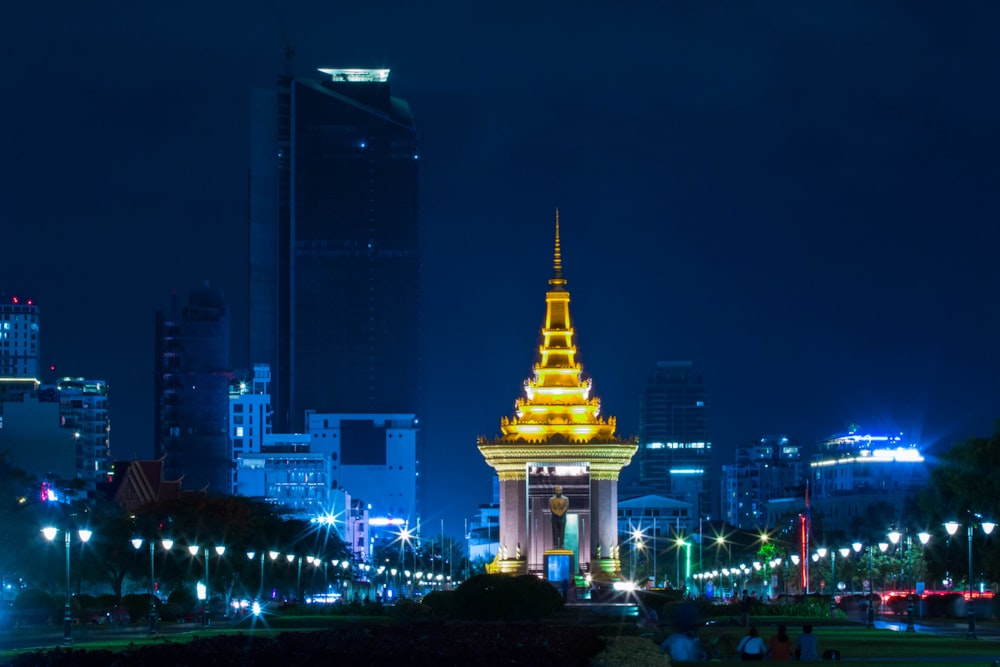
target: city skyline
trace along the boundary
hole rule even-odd
[[[108,380],[113,454],[119,460],[152,455],[153,321],[174,288],[181,294],[209,279],[231,303],[234,340],[246,315],[246,233],[251,89],[271,85],[286,66],[281,50],[292,44],[294,74],[311,77],[319,67],[390,66],[394,94],[410,101],[421,142],[424,356],[424,520],[455,533],[492,494],[491,472],[476,451],[476,436],[495,436],[535,362],[555,208],[561,211],[565,274],[572,292],[581,364],[622,437],[638,434],[638,396],[658,361],[691,360],[712,392],[711,439],[721,461],[739,444],[770,433],[786,433],[807,446],[855,421],[868,431],[900,431],[932,453],[960,438],[989,433],[1000,412],[998,320],[993,303],[1000,283],[994,264],[998,132],[991,123],[999,104],[993,85],[997,62],[988,28],[1000,9],[828,3],[715,8],[678,3],[658,8],[554,5],[484,17],[467,8],[423,13],[413,6],[327,8],[292,2],[281,17],[266,2],[206,8],[183,2],[169,10],[81,8],[66,2],[53,20],[41,8],[17,7],[10,24],[24,26],[9,44],[24,59],[7,84],[15,100],[0,117],[13,133],[0,188],[0,214],[6,222],[0,292],[32,298],[40,306],[42,360],[63,374]],[[236,367],[254,364],[244,347],[231,353]]]

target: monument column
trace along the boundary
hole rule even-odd
[[[508,472],[502,473],[500,477],[500,506],[499,555],[498,564],[501,572],[515,574],[527,573],[526,551],[528,546],[527,537],[527,487],[526,474],[523,470],[520,474]]]
[[[618,505],[617,490],[618,471],[614,471],[612,479],[595,472],[591,482],[593,509],[592,541],[594,558],[591,569],[592,573],[599,570],[612,574],[620,573],[617,509]]]

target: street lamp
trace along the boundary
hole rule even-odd
[[[260,553],[260,571],[259,588],[257,596],[257,601],[261,600],[263,594],[264,574],[265,556],[267,552],[262,550]],[[256,552],[252,550],[248,550],[246,553],[248,560],[252,562],[255,558]],[[269,552],[275,555],[270,557],[273,560],[279,555],[278,552]]]
[[[867,623],[866,627],[871,628],[875,628],[874,619],[874,589],[873,566],[873,548],[870,544],[868,547],[869,559],[869,594],[867,616]],[[861,542],[856,542],[851,545],[855,553],[860,554],[864,546]]]
[[[205,567],[205,577],[203,607],[203,625],[208,627],[211,623],[211,605],[210,582],[210,570],[209,566],[210,554],[208,547],[205,547],[203,551]],[[189,545],[188,550],[192,557],[197,557],[201,547],[197,545]],[[220,545],[213,548],[220,558],[224,553],[227,547]],[[201,592],[199,589],[199,598],[201,598]]]
[[[149,621],[149,626],[148,631],[151,636],[156,633],[156,627],[157,613],[154,593],[155,589],[155,540],[148,539],[150,562]],[[145,540],[140,537],[135,537],[130,541],[137,552],[142,546]],[[169,551],[173,545],[173,540],[168,538],[164,538],[160,540],[164,550]]]
[[[836,618],[836,583],[835,566],[837,549],[828,549],[824,547],[819,547],[816,553],[820,559],[825,558],[828,553],[831,559],[831,568],[830,618]]]
[[[71,625],[72,627],[71,604],[70,561],[70,553],[71,535],[69,530],[63,529],[65,546],[65,569],[66,587],[64,613],[64,633],[63,642],[66,644],[72,644]],[[52,526],[48,526],[40,530],[47,541],[53,541],[60,530]],[[77,531],[79,539],[83,543],[88,542],[92,536],[92,531],[85,529],[80,529]]]
[[[906,581],[903,559],[903,549],[905,548],[907,552],[907,559],[911,558],[912,546],[911,536],[907,536],[905,542],[901,541],[902,536],[899,531],[894,530],[887,534],[890,541],[894,548],[898,547],[899,551],[897,553],[899,561],[900,572],[898,581],[894,578],[894,590],[898,591],[898,587],[897,581],[904,584],[906,588],[907,608],[907,621],[906,632],[915,632],[914,617],[914,605],[913,594],[910,583]],[[924,544],[926,544],[926,540],[930,537],[928,533],[921,533]],[[912,568],[909,568],[911,576],[912,578]]]
[[[972,585],[973,575],[973,558],[972,547],[975,522],[970,522],[967,526],[968,558],[968,579],[967,586],[969,593],[969,598],[967,607],[968,615],[968,622],[967,639],[977,639],[974,604]],[[996,526],[993,521],[982,520],[982,515],[974,514],[976,518],[981,520],[980,526],[985,535],[990,535]],[[956,521],[950,521],[944,524],[949,536],[954,536],[960,526]]]
[[[882,592],[880,595],[880,603],[883,601],[885,592],[885,563],[883,560],[880,564],[880,569],[883,577]],[[879,551],[884,555],[888,550],[889,544],[885,542],[879,542],[878,547]]]
[[[898,546],[900,546],[901,533],[895,530],[894,530],[887,534],[894,550]],[[902,572],[900,572],[900,576],[898,580],[894,575],[893,579],[894,587],[894,591],[898,591],[898,583],[901,578],[902,580]],[[902,571],[902,556],[901,552],[897,552],[900,563],[900,567]]]

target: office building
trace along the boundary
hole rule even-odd
[[[799,499],[792,506],[796,515],[804,498],[805,468],[800,446],[786,435],[770,435],[736,449],[734,464],[722,465],[722,511],[724,519],[731,525],[745,530],[774,528],[789,505],[789,499]]]
[[[113,461],[110,448],[110,424],[107,383],[103,381],[65,377],[57,383],[59,398],[59,426],[71,432],[71,450],[67,453],[73,458],[76,477],[84,482],[87,493],[93,496],[98,484],[110,483],[113,473]]]
[[[271,435],[273,415],[271,404],[270,387],[270,367],[266,364],[256,364],[251,374],[236,373],[230,383],[229,400],[229,425],[230,455],[233,466],[232,493],[244,495],[255,495],[240,492],[239,465],[240,457],[253,454],[261,454],[264,450],[265,437]]]
[[[416,456],[419,425],[414,414],[338,414],[309,412],[307,416],[311,452],[325,455],[330,461],[331,488],[342,489],[364,504],[373,520],[397,519],[415,526],[418,517],[417,496],[418,490],[419,464]]]
[[[902,517],[906,506],[915,504],[917,492],[927,484],[930,468],[916,443],[907,443],[901,434],[887,433],[866,433],[853,423],[844,431],[817,443],[817,451],[810,463],[810,494],[812,519],[820,517],[825,531],[842,531],[852,536],[874,516],[882,516],[888,522]]]
[[[31,300],[13,296],[8,302],[0,303],[0,379],[5,382],[15,379],[23,379],[40,380],[39,352],[39,308]]]
[[[710,439],[708,393],[700,374],[696,373],[690,361],[660,361],[640,397],[638,462],[640,485],[647,492],[691,504],[698,518],[709,519],[713,514],[715,506],[712,487],[713,471],[712,443]]]
[[[155,430],[155,458],[164,458],[164,479],[180,479],[184,488],[190,490],[206,490],[210,493],[229,493],[231,485],[231,459],[228,433],[229,411],[229,387],[232,374],[230,366],[230,324],[228,307],[221,292],[206,285],[190,291],[187,305],[178,311],[175,297],[169,316],[159,311],[156,317],[156,353],[154,370]]]
[[[315,79],[281,76],[275,88],[253,91],[250,202],[249,350],[252,362],[269,364],[276,432],[302,432],[307,411],[348,414],[419,414],[420,386],[418,184],[417,135],[408,103],[390,94],[389,70],[325,69]]]

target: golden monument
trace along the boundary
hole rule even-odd
[[[600,399],[591,395],[592,380],[582,378],[582,367],[577,361],[569,309],[570,296],[562,272],[558,210],[555,223],[554,273],[546,293],[546,314],[532,377],[524,382],[524,396],[516,400],[514,418],[501,418],[501,435],[494,439],[478,438],[478,448],[487,463],[497,472],[500,482],[500,549],[490,571],[515,574],[536,573],[552,579],[552,572],[545,572],[551,555],[572,554],[574,571],[606,578],[620,577],[617,529],[617,487],[620,470],[630,462],[638,447],[634,440],[622,440],[615,435],[616,418],[600,416]],[[552,505],[549,501],[554,495],[564,498]]]

